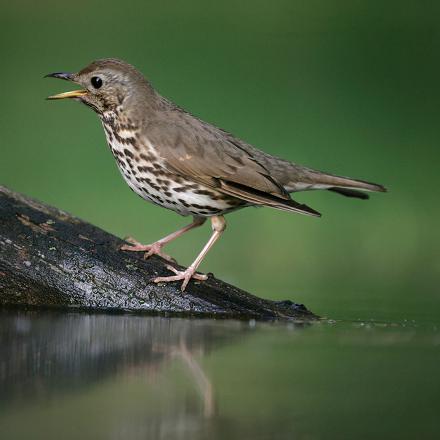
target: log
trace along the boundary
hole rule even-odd
[[[142,254],[120,251],[123,240],[67,213],[4,187],[0,186],[0,305],[6,306],[47,307],[71,308],[115,312],[146,312],[154,314],[187,316],[191,315],[224,318],[257,319],[311,320],[319,318],[303,306],[290,301],[273,301],[262,299],[217,279],[210,274],[208,280],[203,282],[191,281],[183,294],[180,290],[180,282],[159,284],[151,281],[156,276],[169,275],[165,260],[156,256],[144,260]]]

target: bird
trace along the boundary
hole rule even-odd
[[[181,292],[185,290],[191,279],[203,281],[208,277],[196,271],[210,249],[227,228],[224,215],[248,206],[265,206],[279,210],[319,217],[319,212],[292,199],[291,193],[308,190],[329,190],[348,197],[363,199],[370,198],[365,192],[386,192],[385,186],[365,181],[326,173],[273,156],[236,137],[227,131],[200,119],[159,94],[141,72],[126,62],[112,57],[93,61],[77,73],[55,72],[45,76],[69,81],[78,85],[80,89],[49,96],[49,100],[71,99],[81,102],[95,111],[101,120],[108,145],[127,184],[134,192],[147,201],[173,211],[183,216],[192,216],[194,220],[190,224],[148,245],[144,245],[131,238],[120,248],[124,251],[144,252],[145,259],[157,254],[168,261],[167,269],[174,275],[156,277],[153,281],[157,283],[181,281]],[[211,220],[212,234],[192,264],[183,271],[174,267],[175,260],[161,250],[164,246],[189,231],[204,224],[207,219]]]

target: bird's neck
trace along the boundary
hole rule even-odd
[[[137,96],[127,96],[125,100],[117,105],[107,109],[99,115],[105,131],[108,143],[114,154],[116,149],[120,149],[125,145],[134,145],[137,137],[143,126],[147,125],[149,121],[154,120],[157,116],[157,114],[170,107],[170,103],[159,95],[152,89],[148,93],[144,93]]]
[[[121,107],[116,107],[115,109],[111,109],[105,111],[99,115],[102,122],[104,126],[112,127],[113,128],[119,125],[120,125],[121,121],[127,118],[124,115],[123,108]]]
[[[103,112],[100,117],[105,133],[108,144],[114,155],[117,150],[124,150],[129,145],[134,145],[139,128],[138,124],[135,124],[129,112],[124,111],[123,105],[114,109]]]
[[[112,129],[112,131],[129,130],[133,130],[138,127],[135,127],[134,120],[138,120],[133,112],[129,110],[130,106],[128,106],[123,103],[114,107],[103,112],[99,115],[105,129],[105,127]]]
[[[115,125],[130,125],[131,121],[144,121],[152,119],[157,113],[163,110],[166,104],[164,99],[157,95],[154,97],[144,94],[139,97],[133,96],[128,96],[121,102],[104,110],[103,112],[99,114],[100,118],[104,124]]]

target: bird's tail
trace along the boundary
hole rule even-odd
[[[303,167],[295,166],[302,169],[301,170],[297,169],[294,178],[285,185],[286,190],[289,192],[317,189],[326,189],[343,195],[349,197],[354,197],[364,199],[368,199],[368,195],[362,191],[377,192],[386,192],[387,190],[384,186],[362,180],[325,173],[315,170]]]

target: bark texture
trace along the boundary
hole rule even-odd
[[[91,310],[144,312],[179,315],[190,315],[238,318],[309,320],[318,318],[302,305],[287,301],[276,302],[262,299],[210,276],[208,280],[202,283],[191,281],[184,294],[180,290],[180,283],[155,284],[151,280],[157,276],[168,275],[164,260],[155,256],[147,260],[142,259],[142,253],[132,253],[120,251],[123,240],[56,208],[44,204],[0,186],[0,305],[13,305],[82,308]]]

